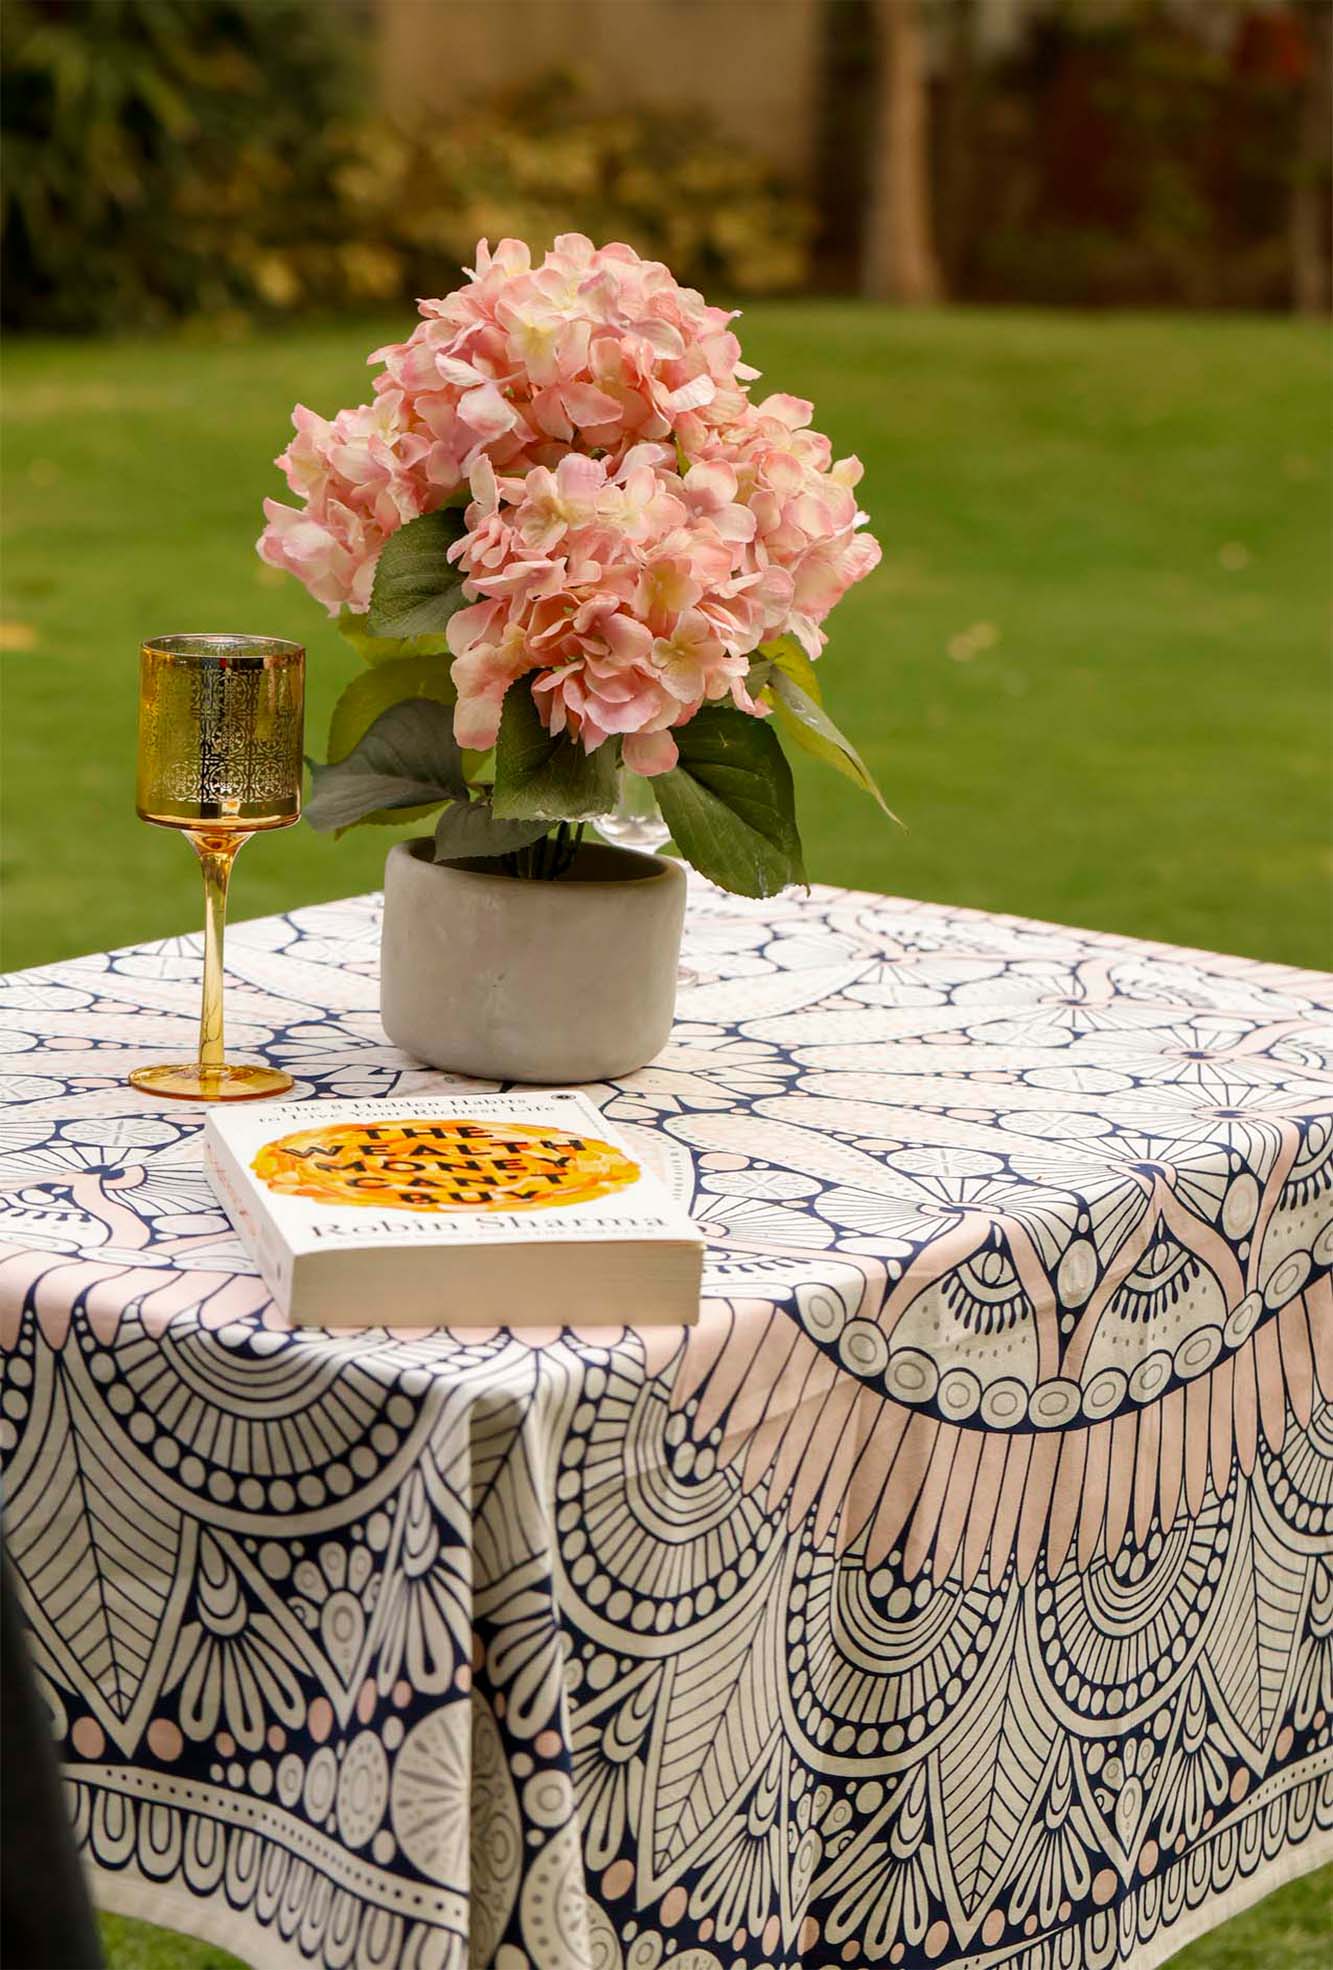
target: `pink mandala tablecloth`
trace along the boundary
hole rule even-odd
[[[0,989],[8,1082],[0,1181],[5,1529],[99,1899],[226,1942],[260,1969],[821,1970],[844,1964],[1142,1970],[1333,1848],[1333,981],[1318,974],[829,889],[755,905],[694,893],[673,1042],[652,1068],[590,1092],[688,1201],[711,1241],[703,1313],[695,1330],[548,1332],[539,1305],[515,1307],[513,1330],[440,1332],[286,1333],[203,1178],[193,1110],[154,1107],[123,1085],[133,1065],[190,1051],[200,968],[194,940],[153,944],[12,977]],[[376,1017],[377,899],[242,926],[229,948],[231,1044],[288,1066],[303,1096],[394,1096],[448,1085],[386,1045]]]

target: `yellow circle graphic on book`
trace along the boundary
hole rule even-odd
[[[529,1210],[591,1201],[634,1183],[640,1168],[606,1141],[549,1127],[455,1119],[337,1124],[291,1134],[263,1146],[251,1165],[257,1177],[277,1193],[337,1205],[364,1205],[421,1212]]]

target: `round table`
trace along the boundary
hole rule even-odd
[[[154,1105],[124,1085],[132,1066],[190,1050],[198,999],[197,939],[143,945],[10,977],[0,987],[8,1097],[0,1171],[5,1533],[98,1900],[227,1944],[259,1969],[764,1970],[862,1965],[1144,1970],[1333,1847],[1333,978],[1001,917],[824,889],[754,904],[693,888],[673,1041],[650,1068],[588,1092],[688,1203],[710,1241],[702,1311],[693,1329],[549,1329],[536,1303],[487,1332],[450,1307],[448,1331],[287,1332],[207,1186],[194,1108]],[[388,1047],[376,1017],[377,898],[241,925],[229,945],[229,1043],[287,1067],[301,1097],[415,1095],[451,1084]]]

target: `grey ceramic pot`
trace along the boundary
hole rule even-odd
[[[594,843],[583,845],[567,875],[551,882],[495,874],[493,862],[434,862],[429,838],[397,843],[386,858],[380,1012],[390,1042],[432,1065],[479,1078],[549,1085],[590,1082],[625,1075],[657,1056],[668,1038],[673,1017],[686,885],[683,867],[676,861]]]

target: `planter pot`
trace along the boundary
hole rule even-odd
[[[666,1043],[672,1022],[686,889],[683,867],[675,861],[593,843],[583,845],[567,874],[551,882],[499,875],[489,861],[432,862],[431,839],[397,843],[386,858],[380,1012],[390,1042],[431,1065],[479,1078],[552,1085],[596,1081],[625,1075],[652,1059]]]

